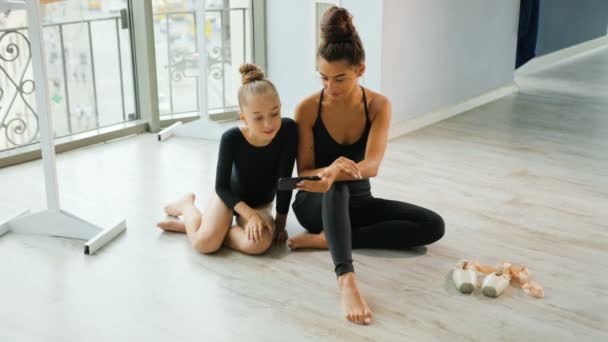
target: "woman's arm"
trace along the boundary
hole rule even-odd
[[[371,178],[377,176],[381,164],[383,159],[387,144],[389,127],[391,118],[391,105],[389,100],[385,97],[379,94],[375,94],[373,104],[370,104],[370,112],[375,113],[368,138],[364,159],[356,164],[358,168],[360,177],[358,177],[350,173],[342,171],[337,173],[334,181],[340,181],[355,180],[363,178]],[[346,163],[351,161],[343,157],[342,163]],[[338,159],[335,163],[340,162]]]
[[[381,164],[386,150],[390,122],[392,113],[390,101],[385,97],[375,93],[374,103],[370,107],[371,113],[376,113],[372,121],[370,132],[368,138],[364,161],[360,161],[358,165],[364,178],[369,178],[377,176]]]
[[[297,161],[297,169],[299,177],[316,175],[325,168],[315,170],[313,126],[315,118],[312,114],[314,110],[314,102],[309,98],[300,103],[296,108],[294,118],[296,124],[298,136],[297,153],[296,159]]]

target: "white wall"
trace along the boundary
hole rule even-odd
[[[282,103],[282,114],[293,118],[293,111],[299,101],[322,87],[321,82],[315,71],[314,25],[314,8],[312,0],[267,0],[266,6],[267,42],[267,71],[269,79],[274,82],[279,92]],[[367,72],[361,83],[372,89],[380,89],[381,65],[381,35],[382,9],[380,0],[342,0],[341,5],[347,8],[353,15],[353,21],[365,46],[367,58]]]
[[[359,82],[364,86],[373,90],[380,91],[381,85],[382,62],[381,58],[382,46],[382,27],[383,15],[379,0],[342,0],[341,5],[349,10],[353,17],[354,24],[358,31],[366,52],[366,72]]]
[[[498,1],[476,0],[428,0],[420,1],[384,0],[383,5],[384,20],[382,46],[382,92],[393,102],[393,124],[461,101],[513,82],[516,46],[519,0]]]
[[[575,1],[567,0],[540,1],[538,40],[536,54],[539,56],[547,54],[607,35],[608,15],[608,2],[605,0],[579,0]]]
[[[513,81],[519,0],[486,1],[482,0],[342,0],[341,4],[352,13],[366,51],[367,72],[362,82],[365,86],[387,95],[393,104],[393,125],[397,123],[509,84]],[[322,86],[314,71],[314,59],[313,0],[267,0],[267,43],[268,75],[278,88],[283,104],[283,115],[292,117],[295,104]]]

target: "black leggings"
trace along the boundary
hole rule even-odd
[[[301,225],[311,233],[317,234],[324,230],[337,275],[355,271],[352,262],[352,248],[360,248],[403,249],[430,244],[440,239],[444,234],[444,221],[438,214],[430,210],[407,203],[396,201],[374,198],[369,191],[357,192],[352,194],[347,183],[337,181],[327,193],[298,192],[293,205],[294,212]]]

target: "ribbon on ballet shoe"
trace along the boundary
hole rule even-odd
[[[514,279],[519,282],[523,291],[529,296],[536,298],[544,298],[544,290],[541,285],[535,282],[529,281],[529,270],[525,267],[522,266],[519,270],[512,268],[511,271]]]
[[[522,286],[523,291],[528,295],[535,298],[543,298],[544,296],[544,290],[540,284],[530,281],[532,282],[527,282],[524,284]]]
[[[496,272],[496,274],[501,276],[509,280],[511,280],[512,276],[510,272],[511,266],[511,264],[507,262],[503,262],[498,268]]]
[[[512,279],[521,284],[524,284],[528,282],[529,272],[527,268],[523,266],[519,267],[515,266],[511,266],[510,270],[511,276],[512,274]]]
[[[494,273],[497,271],[497,268],[493,266],[487,266],[481,265],[476,261],[472,261],[471,263],[474,270],[483,274],[487,274]]]
[[[463,260],[459,261],[457,268],[465,270],[471,270],[476,271],[476,266],[475,268],[476,261],[472,260]]]
[[[460,260],[457,265],[456,268],[456,269],[460,269],[465,270],[470,261],[466,260]]]

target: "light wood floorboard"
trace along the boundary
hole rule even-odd
[[[330,256],[326,251],[291,252],[285,247],[276,247],[262,257],[250,257],[225,249],[212,256],[196,255],[183,235],[160,232],[153,224],[162,218],[161,205],[189,190],[200,195],[196,203],[202,206],[212,189],[218,145],[214,142],[175,138],[159,144],[153,135],[142,135],[58,155],[62,205],[70,211],[105,226],[126,217],[129,230],[95,256],[83,256],[80,241],[8,234],[0,238],[0,341],[101,341],[332,340],[424,341],[435,340],[604,341],[608,339],[608,62],[608,49],[604,51],[516,79],[522,91],[390,142],[380,175],[373,181],[374,195],[410,202],[433,209],[443,216],[447,224],[445,237],[434,245],[406,252],[361,250],[353,254],[361,285],[376,316],[374,325],[362,328],[342,320]],[[525,296],[520,289],[511,287],[498,299],[459,294],[450,281],[450,270],[459,259],[473,257],[490,264],[504,259],[529,266],[533,279],[545,286],[546,298],[538,300]],[[41,163],[36,161],[0,170],[0,218],[22,208],[42,209],[45,201]],[[291,214],[288,224],[290,235],[303,231]]]

